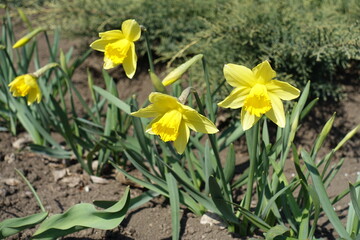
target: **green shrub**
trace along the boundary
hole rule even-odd
[[[339,89],[340,79],[344,79],[343,73],[350,68],[350,63],[357,64],[359,59],[360,31],[358,20],[360,7],[359,1],[353,0],[336,1],[304,0],[291,1],[259,0],[255,1],[243,0],[160,0],[156,1],[136,0],[111,1],[99,0],[88,0],[74,1],[58,0],[47,4],[46,13],[42,21],[53,27],[60,25],[64,32],[78,36],[87,36],[93,38],[101,31],[118,28],[121,21],[127,18],[135,18],[150,31],[153,50],[158,61],[164,62],[176,55],[181,58],[202,52],[208,61],[212,79],[222,82],[222,65],[231,62],[251,66],[265,59],[269,59],[282,79],[292,80],[301,89],[309,79],[313,82],[314,94],[324,100],[331,99],[338,100],[341,95]],[[145,54],[145,43],[139,49],[140,56]]]

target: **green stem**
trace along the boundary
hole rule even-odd
[[[151,72],[155,72],[154,68],[152,55],[150,45],[148,33],[147,29],[143,26],[142,27],[142,31],[143,29],[145,39],[147,52],[149,64],[149,67]]]
[[[217,144],[215,136],[211,134],[208,134],[209,138],[213,151],[216,161],[218,173],[219,173],[221,182],[222,184],[223,191],[225,192],[225,200],[229,202],[232,202],[231,191],[230,193],[230,188],[229,184],[227,184],[225,176],[223,170]],[[194,95],[199,108],[201,114],[205,116],[204,108],[203,107],[200,99],[196,91],[193,89],[192,91]]]
[[[246,210],[250,210],[252,195],[253,186],[255,174],[255,170],[257,161],[257,150],[259,131],[259,122],[257,122],[251,129],[246,131],[246,138],[249,151],[250,162],[248,179],[246,192],[245,196],[245,200],[244,207]],[[243,230],[245,236],[247,233],[248,223],[247,219],[244,219],[244,226]]]
[[[199,188],[196,176],[194,169],[193,162],[190,155],[188,148],[187,148],[185,152],[185,155],[187,160],[190,173],[192,179],[194,184],[193,186],[197,189],[196,190],[200,191],[200,188]]]

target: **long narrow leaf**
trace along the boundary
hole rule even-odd
[[[349,234],[345,229],[336,213],[335,212],[333,207],[328,196],[320,175],[313,160],[308,153],[304,150],[301,153],[301,154],[309,171],[312,178],[315,189],[319,197],[320,202],[326,214],[330,221],[333,225],[335,229],[339,234],[342,238],[350,240],[351,238]]]
[[[172,175],[171,173],[166,173],[165,178],[166,176],[166,182],[167,182],[170,200],[171,215],[172,229],[172,239],[175,240],[179,239],[180,235],[180,213],[179,215],[180,209],[179,192],[176,180],[175,179]]]

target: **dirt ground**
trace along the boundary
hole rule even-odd
[[[117,179],[114,171],[106,176],[103,182],[97,183],[84,173],[76,162],[54,159],[29,152],[26,148],[18,149],[13,146],[18,139],[22,139],[25,135],[13,136],[6,132],[0,132],[0,221],[9,218],[26,216],[40,211],[32,194],[26,185],[16,173],[15,168],[21,170],[36,190],[46,209],[51,214],[62,213],[75,204],[97,200],[119,200],[126,186]],[[108,231],[89,229],[68,236],[62,239],[171,239],[171,214],[167,199],[159,197],[137,209],[131,210],[118,228]],[[337,115],[331,135],[324,147],[323,154],[332,149],[341,138],[360,121],[360,99],[359,88],[353,82],[343,86],[346,96],[344,100],[338,105],[326,105],[318,106],[307,118],[301,131],[295,140],[307,149],[311,146],[325,121],[336,111]],[[348,187],[348,182],[354,183],[360,172],[360,147],[359,134],[358,134],[343,147],[335,157],[335,162],[344,156],[345,162],[338,175],[330,186],[328,193],[332,198]],[[230,235],[227,230],[216,225],[204,224],[200,223],[201,218],[195,216],[186,209],[182,209],[181,228],[182,226],[181,239],[240,239],[235,236]],[[127,97],[134,93],[139,94],[139,101],[144,101],[152,89],[150,80],[146,75],[147,65],[139,67],[138,75],[132,80],[128,80],[117,70],[111,71],[117,81],[119,90],[121,97]],[[92,72],[99,74],[102,63],[102,58],[94,53],[75,74],[74,81],[79,88],[87,89],[86,68],[89,67]],[[317,235],[331,239],[335,239],[336,235],[326,217],[322,216]],[[334,206],[339,215],[345,216],[348,207],[349,197]],[[35,230],[29,229],[8,239],[28,239]],[[131,196],[138,196],[145,189],[131,187]],[[285,171],[290,177],[294,172],[291,161]],[[240,146],[237,155],[246,158],[246,152]],[[69,47],[69,43],[62,43],[65,49]],[[97,79],[95,83],[101,85],[101,80]],[[237,143],[244,144],[244,140]]]

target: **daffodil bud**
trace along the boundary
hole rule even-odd
[[[13,48],[16,48],[21,47],[28,43],[31,39],[41,32],[45,31],[45,29],[40,27],[38,28],[37,28],[20,39],[13,45]]]
[[[179,79],[192,65],[203,57],[203,55],[202,54],[198,54],[172,71],[163,79],[162,84],[165,86],[167,86],[173,83]]]
[[[42,76],[45,72],[51,69],[52,68],[57,67],[60,65],[57,63],[50,63],[46,65],[39,69],[35,72],[31,75],[33,75],[38,78],[38,77]]]

